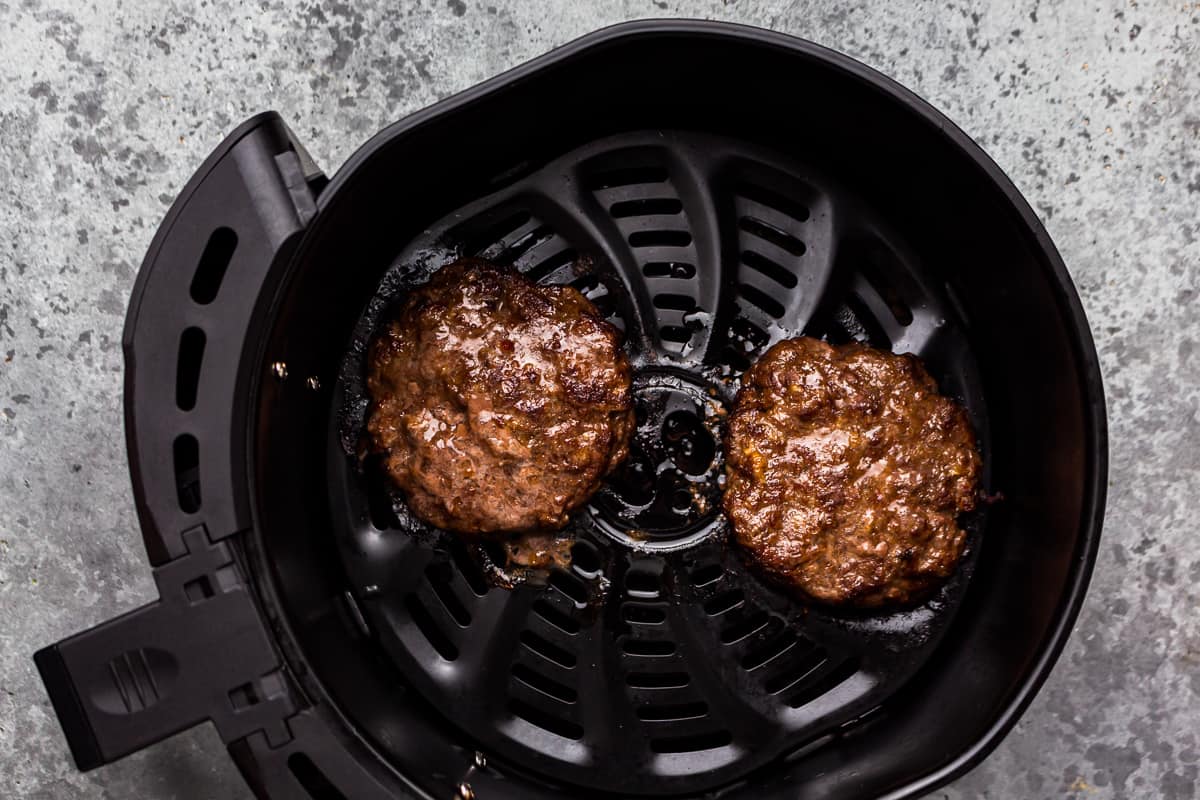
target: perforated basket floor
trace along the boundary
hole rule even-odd
[[[927,658],[953,613],[972,570],[974,545],[957,574],[936,596],[917,608],[861,617],[806,608],[749,573],[729,539],[720,504],[722,424],[742,371],[774,341],[801,333],[919,354],[946,393],[966,403],[987,458],[989,432],[978,379],[951,297],[853,194],[809,168],[739,142],[690,133],[652,131],[598,141],[546,164],[439,221],[400,255],[364,314],[338,386],[330,452],[353,451],[367,403],[362,384],[363,353],[384,308],[408,288],[459,256],[476,255],[515,267],[539,282],[576,285],[624,331],[634,368],[639,428],[629,461],[573,522],[573,566],[551,573],[545,585],[493,587],[467,544],[415,521],[381,478],[348,454],[329,461],[339,548],[366,626],[404,677],[460,735],[464,745],[546,780],[620,794],[676,794],[711,790],[878,713]],[[970,520],[972,544],[982,520]]]

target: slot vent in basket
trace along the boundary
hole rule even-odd
[[[787,698],[787,704],[795,708],[806,705],[829,693],[855,675],[858,671],[858,662],[854,659],[849,659],[839,663],[816,676],[814,680],[805,682],[791,693]]]
[[[459,626],[464,628],[469,626],[471,622],[471,615],[451,586],[452,574],[452,565],[448,562],[433,562],[426,569],[426,577],[434,593],[447,613]]]
[[[436,623],[432,615],[416,594],[409,594],[405,596],[404,604],[410,618],[416,627],[440,657],[448,662],[457,660],[459,653],[458,649],[451,639]]]
[[[868,305],[858,296],[851,294],[844,300],[845,314],[853,320],[848,327],[852,332],[852,336],[856,339],[877,348],[890,351],[892,343],[880,321],[873,315]]]
[[[668,705],[650,705],[642,706],[637,709],[637,715],[643,722],[664,722],[697,719],[707,716],[708,712],[707,704],[701,701]]]
[[[496,252],[504,247],[508,241],[515,241],[519,232],[534,220],[528,210],[520,209],[500,210],[486,212],[454,229],[450,233],[450,238],[460,241],[462,254],[470,256],[485,256]]]
[[[525,647],[548,661],[566,669],[573,669],[578,661],[574,654],[531,631],[527,630],[521,633],[520,640]]]
[[[907,274],[897,254],[887,245],[876,239],[849,242],[841,259],[846,265],[857,270],[865,282],[879,297],[897,323],[902,327],[910,325],[913,320],[913,303],[908,299],[919,295],[919,291]]]
[[[650,198],[623,201],[612,204],[609,211],[612,217],[617,219],[629,217],[648,216],[667,216],[680,214],[683,210],[682,203],[676,198]]]
[[[732,735],[726,730],[715,730],[701,733],[682,736],[655,738],[651,739],[651,748],[655,753],[664,754],[675,754],[696,752],[715,749],[729,745],[732,741]]]
[[[667,277],[682,280],[693,279],[696,275],[696,267],[691,263],[666,261],[664,262],[647,262],[642,267],[644,276],[650,278]]]
[[[557,681],[521,663],[513,664],[512,671],[513,677],[528,686],[564,704],[574,704],[578,698],[576,690]]]
[[[726,613],[742,605],[745,599],[743,593],[740,589],[734,588],[718,594],[703,603],[704,612],[711,616],[718,616]]]
[[[767,257],[752,250],[746,250],[741,253],[741,263],[764,275],[787,289],[794,289],[798,283],[798,279],[795,274]]]
[[[799,256],[805,254],[807,248],[804,242],[785,231],[761,220],[751,217],[743,217],[739,222],[740,229],[751,236],[761,239],[794,256]]]
[[[654,606],[632,603],[626,603],[622,609],[622,619],[631,624],[640,625],[660,625],[666,621],[666,612],[661,608]]]
[[[766,627],[771,619],[768,614],[760,609],[745,612],[738,618],[733,620],[721,630],[720,639],[723,644],[733,644],[743,640]]]
[[[740,295],[747,301],[761,310],[774,319],[781,319],[785,312],[785,307],[776,299],[762,290],[750,284],[740,284],[739,289]]]
[[[668,173],[665,166],[650,164],[642,166],[603,168],[596,169],[589,174],[585,181],[585,186],[592,191],[627,186],[658,183],[665,183],[668,179]]]
[[[544,599],[540,599],[534,603],[533,608],[534,612],[547,622],[567,634],[573,635],[579,632],[581,625],[575,618],[564,612],[555,605]]]
[[[692,235],[686,230],[642,230],[631,233],[628,240],[631,247],[638,248],[681,248],[686,247],[692,243]]]
[[[628,673],[625,680],[628,686],[635,689],[669,689],[686,687],[691,682],[688,674],[684,672],[646,672],[636,671]]]
[[[495,263],[507,266],[511,266],[526,253],[554,238],[554,233],[548,226],[542,225],[521,236],[511,243],[504,246],[492,259]]]
[[[796,646],[790,649],[785,657],[773,665],[763,684],[765,690],[771,694],[780,694],[792,688],[811,675],[829,661],[825,651],[809,642],[798,638]]]
[[[528,266],[523,274],[532,282],[539,283],[557,272],[562,268],[574,263],[578,257],[578,253],[573,249],[567,248],[558,251],[543,260]]]
[[[561,737],[572,740],[580,740],[583,735],[583,728],[575,722],[556,716],[523,701],[512,699],[509,703],[509,711],[514,715],[535,726]]]
[[[585,606],[589,600],[588,589],[579,578],[569,573],[556,569],[549,577],[549,585],[561,593],[579,607]]]
[[[690,576],[692,584],[697,587],[705,586],[721,579],[725,573],[723,566],[717,563],[708,563],[692,571]]]
[[[747,182],[742,182],[735,189],[735,194],[762,206],[772,209],[797,222],[803,222],[809,219],[810,211],[804,203],[755,183]]]
[[[641,657],[669,657],[677,651],[674,642],[663,640],[626,638],[622,645],[623,652],[627,655]]]

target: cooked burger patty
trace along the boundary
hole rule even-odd
[[[478,260],[463,260],[439,270],[427,284],[408,294],[370,348],[367,385],[373,402],[367,425],[373,448],[384,455],[386,469],[416,515],[438,527],[463,533],[496,533],[562,528],[570,515],[597,490],[604,476],[626,457],[633,424],[630,366],[620,346],[619,332],[573,287],[535,285],[518,274]]]
[[[971,427],[963,408],[939,394],[935,383],[915,356],[891,354],[857,344],[833,346],[810,337],[776,343],[745,375],[726,433],[728,480],[724,503],[737,539],[753,561],[771,577],[822,603],[859,607],[906,603],[920,598],[952,572],[964,550],[965,536],[957,516],[975,507],[981,462]]]

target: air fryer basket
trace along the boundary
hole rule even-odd
[[[205,718],[212,720],[259,796],[365,797],[754,796],[849,797],[918,795],[977,762],[1016,720],[1057,657],[1083,595],[1099,535],[1105,470],[1104,405],[1090,333],[1059,257],[1024,201],[975,144],[917,98],[853,61],[789,37],[714,23],[646,22],[606,29],[400,122],[373,138],[328,185],[275,115],[252,119],[218,148],[170,211],[143,266],[127,326],[127,421],[139,512],[163,600],[40,652],[37,660],[80,767],[96,766]],[[634,366],[639,425],[631,459],[573,522],[572,564],[509,590],[484,575],[494,554],[418,523],[374,468],[353,454],[366,408],[362,353],[388,302],[462,254],[508,263],[538,281],[577,285],[623,329]],[[743,369],[775,340],[803,333],[920,354],[944,391],[964,402],[981,437],[986,489],[1000,499],[969,520],[970,551],[957,575],[924,605],[862,616],[803,607],[746,571],[720,514],[721,424]]]

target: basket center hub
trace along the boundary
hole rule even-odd
[[[642,370],[635,375],[633,389],[637,427],[630,445],[630,456],[607,481],[588,507],[598,528],[624,544],[639,549],[674,549],[694,543],[715,529],[719,520],[723,462],[721,439],[726,409],[722,389],[691,373]]]

